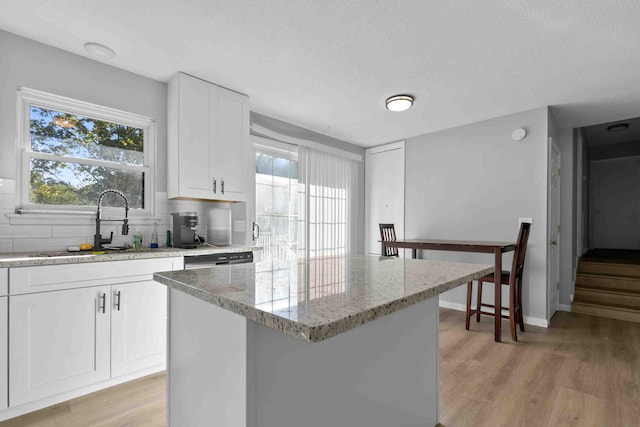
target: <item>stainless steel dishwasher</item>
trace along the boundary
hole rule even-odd
[[[233,264],[248,263],[252,263],[254,259],[253,252],[249,251],[244,252],[224,253],[184,255],[184,266],[185,270],[189,269],[206,268],[213,267],[219,265]]]

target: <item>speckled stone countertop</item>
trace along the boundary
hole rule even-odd
[[[107,251],[103,254],[94,254],[90,251],[86,252],[46,251],[41,251],[30,253],[0,253],[0,268],[5,267],[15,267],[64,264],[113,261],[171,257],[218,253],[253,251],[261,249],[257,247],[232,245],[234,246],[219,247],[205,246],[193,249],[168,248],[148,249],[150,248],[135,249],[130,249],[118,251]]]
[[[342,333],[375,319],[437,295],[469,281],[493,272],[493,266],[463,263],[443,262],[397,258],[384,258],[362,255],[348,255],[343,257],[290,261],[264,261],[252,264],[242,264],[219,266],[212,268],[156,273],[154,279],[170,287],[243,316],[256,322],[308,341],[317,342]]]

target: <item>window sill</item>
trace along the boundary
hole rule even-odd
[[[19,214],[13,213],[7,215],[10,224],[15,225],[88,225],[95,224],[95,213],[61,213],[53,211],[49,213],[25,213]],[[158,223],[162,221],[162,217],[141,215],[129,215],[129,223],[136,225],[150,225],[154,223]],[[103,213],[103,218],[112,219],[118,219],[122,217],[121,213],[114,214],[113,216],[108,213]]]

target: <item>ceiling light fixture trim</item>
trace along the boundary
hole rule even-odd
[[[112,59],[115,55],[115,51],[107,46],[99,43],[93,42],[86,42],[84,46],[85,51],[97,58],[104,59]]]
[[[623,131],[629,128],[629,123],[616,123],[618,124],[613,124],[608,126],[607,129],[607,131],[612,132],[618,132]]]
[[[386,108],[391,111],[398,112],[405,111],[412,107],[414,101],[414,97],[410,95],[396,95],[389,97],[386,101]]]

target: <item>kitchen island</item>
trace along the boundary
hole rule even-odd
[[[347,255],[342,257],[244,264],[154,274],[154,279],[169,286],[168,368],[167,420],[169,426],[258,426],[262,427],[379,426],[435,426],[438,421],[438,294],[494,271],[492,266],[358,255]]]

